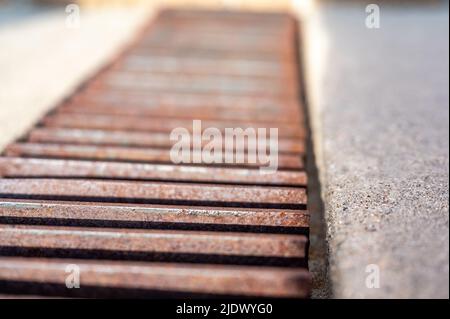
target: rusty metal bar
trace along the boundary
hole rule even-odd
[[[295,80],[296,73],[292,71],[290,72],[284,72],[286,66],[264,61],[260,61],[236,59],[223,59],[221,60],[204,58],[200,59],[192,57],[162,56],[148,54],[142,55],[132,54],[116,64],[117,69],[132,72],[148,72],[166,74],[174,74],[181,72],[185,74],[200,75],[224,75],[236,77],[266,78],[279,81],[283,79],[290,80]],[[294,63],[289,66],[294,67]]]
[[[157,263],[139,263],[127,262],[45,259],[30,258],[26,260],[18,258],[0,257],[0,280],[12,280],[20,282],[32,282],[41,283],[44,293],[46,284],[51,283],[64,286],[67,275],[66,269],[68,265],[78,265],[83,277],[83,286],[76,291],[85,289],[84,285],[89,286],[113,288],[134,288],[173,292],[197,293],[219,295],[234,295],[268,297],[307,297],[309,293],[310,281],[310,275],[305,269],[283,269],[272,267],[204,265]]]
[[[193,166],[166,165],[133,163],[99,162],[68,160],[34,159],[12,158],[0,158],[0,177],[73,177],[82,178],[84,177],[122,179],[145,180],[179,181],[245,184],[249,184],[297,186],[306,186],[307,182],[307,177],[305,172],[301,171],[276,171],[270,174],[261,174],[259,170],[249,169],[225,168]]]
[[[238,31],[242,37],[252,37],[279,38],[284,36],[288,37],[292,35],[293,30],[285,27],[277,28],[270,25],[258,26],[240,23],[232,26],[228,23],[221,22],[216,19],[216,21],[201,19],[201,23],[193,23],[193,20],[178,18],[174,24],[172,19],[160,19],[158,23],[154,25],[149,34],[145,34],[143,38],[160,36],[160,34],[164,35],[170,32],[182,32],[207,35],[214,35],[219,34],[228,36],[234,34]]]
[[[271,112],[271,114],[282,114],[287,111],[291,115],[298,115],[300,120],[302,115],[298,101],[293,99],[258,96],[239,96],[212,94],[199,94],[179,92],[133,92],[133,94],[116,91],[104,91],[91,89],[88,86],[77,95],[70,98],[70,102],[75,102],[79,104],[89,104],[93,105],[104,104],[111,107],[119,107],[124,105],[133,106],[139,106],[147,108],[154,108],[160,106],[175,108],[182,112],[199,110],[199,108],[221,112],[229,108],[233,110],[248,109],[248,112],[253,111],[256,115],[257,111],[264,112]],[[270,119],[268,123],[273,124],[275,119]],[[221,117],[220,113],[215,115]],[[160,114],[155,116],[162,117]],[[87,94],[92,92],[96,94]]]
[[[214,120],[219,121],[227,121],[228,112],[237,112],[237,115],[244,117],[240,119],[236,115],[232,120],[237,124],[243,122],[267,122],[273,125],[278,122],[291,122],[291,125],[300,123],[303,118],[299,104],[291,99],[275,98],[259,96],[237,96],[183,93],[181,92],[160,92],[156,94],[150,91],[142,92],[110,91],[89,88],[80,92],[77,96],[70,99],[65,108],[70,108],[71,105],[79,105],[82,107],[80,111],[85,111],[86,105],[113,110],[123,107],[130,107],[141,110],[144,117],[147,113],[158,118],[169,117],[184,117],[197,118],[197,113],[201,113],[202,110],[209,113],[203,117],[210,117]],[[258,115],[258,112],[268,113],[272,115],[282,116],[280,120],[263,117],[265,115],[260,115],[260,119],[251,118]],[[288,121],[283,118],[289,115],[293,117]],[[154,112],[159,110],[161,114]],[[179,114],[171,114],[177,112]]]
[[[131,90],[135,91],[142,90],[147,91],[160,90],[165,91],[203,93],[247,95],[270,96],[296,96],[297,92],[296,83],[291,81],[282,83],[268,79],[253,79],[224,76],[219,76],[178,74],[174,75],[151,73],[144,74],[133,72],[117,71],[112,75],[108,75],[107,79],[102,79],[92,83],[90,87],[117,90]]]
[[[143,228],[145,224],[151,228],[163,223],[169,229],[181,224],[187,228],[207,229],[215,224],[217,229],[232,229],[227,226],[236,226],[235,229],[242,229],[246,226],[258,231],[263,227],[272,228],[287,228],[296,229],[309,227],[309,213],[304,210],[289,210],[236,208],[173,206],[134,204],[95,203],[77,202],[19,200],[1,200],[0,205],[0,221],[12,220],[24,223],[38,220],[42,222],[55,220],[63,224],[64,220],[78,221],[79,226],[85,225],[87,221],[94,221],[92,225],[101,225],[107,222],[118,222],[117,225],[138,225]],[[192,227],[198,224],[202,227]]]
[[[178,141],[170,139],[170,134],[161,132],[140,132],[120,131],[118,130],[112,131],[81,129],[55,128],[35,128],[29,133],[28,141],[36,143],[58,143],[89,144],[119,146],[153,147],[170,148]],[[265,132],[264,138],[267,138],[267,147],[263,151],[269,150],[272,144],[277,143],[278,152],[285,153],[304,154],[305,150],[305,146],[304,141],[297,139],[282,138],[278,139],[273,139],[269,132]],[[222,139],[218,140],[202,140],[201,136],[199,136],[202,148],[206,145],[216,148],[222,149],[226,152],[241,151],[258,151],[257,132],[252,132],[256,135],[250,134],[242,149],[239,149],[235,143],[229,146],[222,143]],[[190,144],[193,145],[193,139]]]
[[[213,232],[162,230],[119,229],[97,228],[62,227],[19,225],[0,225],[0,247],[59,249],[76,249],[102,251],[135,252],[183,254],[247,256],[290,258],[305,258],[307,239],[304,235],[264,234],[220,232]]]
[[[115,181],[48,179],[13,178],[0,180],[0,197],[19,196],[94,198],[137,200],[149,202],[188,202],[193,204],[197,202],[212,203],[218,203],[222,205],[232,205],[237,204],[255,206],[288,206],[297,207],[301,205],[306,205],[306,192],[304,188],[282,187],[236,186],[209,184],[192,184],[176,183]]]
[[[230,51],[211,48],[200,48],[192,46],[179,47],[175,46],[161,46],[137,45],[132,53],[141,54],[151,51],[152,54],[159,55],[178,55],[188,57],[200,57],[224,59],[225,58],[233,58],[231,59],[241,58],[250,60],[265,61],[273,62],[273,61],[290,63],[295,61],[295,55],[291,52],[284,51],[276,52],[272,51],[266,52],[262,52],[234,51]]]
[[[184,128],[192,133],[192,120],[182,119],[161,118],[140,116],[110,115],[105,115],[85,114],[82,113],[78,114],[71,114],[69,117],[63,114],[54,114],[46,117],[41,121],[46,127],[88,129],[126,131],[159,132],[170,132],[176,128]],[[256,130],[259,128],[266,128],[268,133],[270,128],[277,128],[279,137],[303,139],[306,134],[305,128],[295,125],[289,124],[275,125],[249,122],[249,123],[242,122],[239,127],[243,129],[251,128]],[[202,121],[202,128],[208,128],[212,127],[224,132],[226,128],[235,128],[237,123],[224,121]]]
[[[237,11],[202,9],[194,8],[196,9],[185,9],[181,10],[168,8],[161,11],[159,18],[162,22],[169,20],[173,23],[172,19],[177,22],[183,19],[193,20],[199,23],[203,23],[204,20],[210,20],[217,21],[217,23],[224,23],[229,26],[233,26],[241,23],[254,24],[258,27],[262,24],[261,27],[268,26],[272,28],[286,28],[287,26],[291,26],[294,21],[292,17],[288,14],[283,12],[278,13],[276,12],[269,12]]]
[[[6,156],[40,157],[55,158],[65,158],[99,160],[142,162],[163,163],[172,163],[170,156],[170,151],[166,149],[121,147],[90,145],[30,143],[15,143],[9,145],[4,152]],[[293,170],[304,168],[304,162],[300,156],[291,154],[278,154],[278,170],[289,169]],[[258,158],[256,163],[250,163],[248,159],[248,155],[245,154],[244,163],[239,163],[219,164],[215,166],[239,166],[253,168],[258,168],[262,166],[267,166],[267,163],[261,162]],[[228,153],[224,153],[222,163],[225,163],[225,157]],[[192,156],[196,156],[197,152],[192,152]],[[214,164],[209,165],[214,167]]]
[[[116,105],[107,103],[98,104],[82,103],[69,103],[58,108],[57,112],[69,115],[73,113],[99,114],[157,116],[162,117],[183,118],[187,118],[201,120],[211,120],[236,121],[236,127],[239,127],[239,122],[259,121],[267,123],[271,121],[277,125],[282,125],[285,123],[300,124],[301,118],[297,111],[293,114],[289,112],[282,112],[275,110],[267,112],[237,108],[219,109],[211,109],[200,106],[188,107],[157,106],[158,105],[148,106],[140,106],[133,103],[125,103]]]

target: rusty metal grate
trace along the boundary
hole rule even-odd
[[[226,12],[166,10],[162,12],[131,48],[50,113],[22,139],[8,146],[0,160],[0,293],[19,295],[102,297],[157,296],[240,296],[307,297],[310,292],[310,275],[307,269],[309,220],[306,189],[307,181],[304,164],[306,130],[300,96],[296,42],[296,21],[288,15]],[[192,120],[202,120],[205,127],[214,127],[221,131],[229,127],[254,128],[278,128],[279,168],[274,174],[262,174],[259,169],[262,163],[225,164],[172,164],[169,154],[171,144],[169,133],[176,127],[191,128]],[[81,289],[65,288],[66,267],[70,264],[78,265],[82,274]],[[232,148],[223,151],[234,153],[239,151]]]

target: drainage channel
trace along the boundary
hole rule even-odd
[[[141,297],[220,296],[306,298],[311,295],[311,275],[308,269],[309,221],[307,190],[308,178],[305,168],[308,135],[298,71],[297,22],[293,17],[283,14],[174,10],[163,10],[140,37],[134,45],[41,120],[25,137],[9,145],[0,160],[0,294],[75,297]],[[221,137],[228,128],[241,128],[245,133],[278,128],[277,139],[261,145],[261,135],[247,136],[245,145],[197,142],[189,163],[174,162],[172,132],[181,128],[190,136],[195,136],[197,123]],[[251,152],[261,151],[262,145],[266,156],[271,146],[276,146],[276,170],[266,173],[268,157],[251,156]],[[79,289],[67,289],[67,267],[77,267],[82,277]],[[214,161],[203,162],[204,149],[209,146],[221,151]],[[188,142],[193,150],[196,140]]]

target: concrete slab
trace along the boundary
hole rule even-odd
[[[447,5],[411,6],[392,6],[381,3],[380,29],[367,29],[365,23],[366,15],[364,3],[354,2],[345,4],[340,2],[322,4],[315,13],[305,20],[306,50],[312,124],[324,199],[330,260],[330,270],[334,296],[339,298],[449,298],[449,178],[448,9]],[[377,281],[371,281],[379,268],[379,288],[370,288]]]

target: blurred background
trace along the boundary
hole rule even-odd
[[[350,19],[360,15],[361,25],[364,20],[366,1],[273,0],[72,0],[0,0],[0,150],[9,141],[17,137],[38,118],[72,90],[75,86],[109,60],[131,41],[136,32],[146,24],[152,15],[161,7],[202,7],[238,10],[273,10],[290,11],[300,16],[305,27],[301,30],[313,35],[309,39],[314,42],[309,47],[315,50],[308,66],[312,69],[311,76],[318,77],[324,64],[319,61],[324,54],[325,33],[333,28],[330,23],[324,27],[332,27],[325,31],[318,29],[319,17],[326,15],[326,10],[316,9],[323,4],[337,13],[329,17],[333,24],[346,24],[346,14]],[[448,11],[447,1],[394,1],[376,1],[400,16],[405,14],[398,9],[409,9],[417,7],[421,10],[437,12]],[[76,4],[75,12],[70,4]],[[79,21],[73,24],[74,16]]]
[[[324,32],[318,30],[312,31],[317,25],[320,10],[316,9],[322,4],[330,5],[336,12],[357,7],[363,22],[364,18],[366,1],[273,0],[72,0],[0,0],[0,150],[9,141],[17,137],[38,118],[102,65],[111,59],[130,42],[137,33],[161,7],[194,7],[233,10],[280,11],[291,11],[303,20],[304,28],[310,34],[315,34],[310,38],[315,42],[308,47],[315,48],[313,60],[308,63],[318,69],[310,74],[314,76],[319,75],[322,63],[318,63],[324,52]],[[419,6],[438,7],[446,5],[446,1],[392,1],[376,1],[388,6],[413,7]],[[345,18],[338,12],[336,16],[344,23]],[[346,15],[355,17],[354,8]]]

